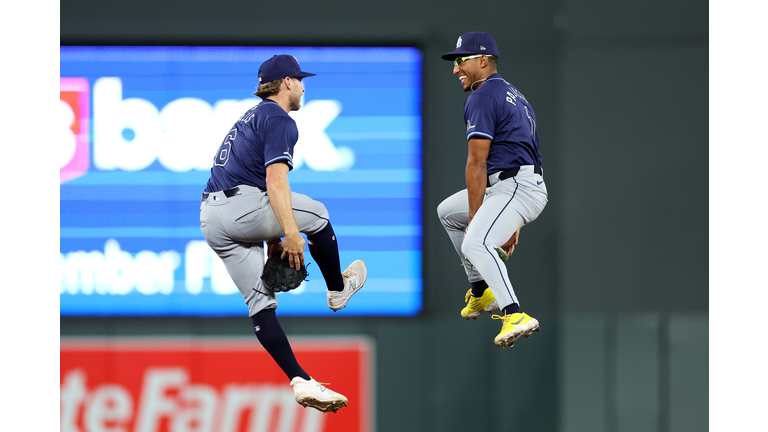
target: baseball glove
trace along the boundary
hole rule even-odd
[[[295,289],[307,278],[308,274],[306,267],[302,264],[299,271],[289,265],[288,255],[282,260],[279,252],[268,259],[265,265],[263,273],[261,277],[265,287],[270,293],[285,292]]]

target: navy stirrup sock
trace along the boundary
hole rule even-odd
[[[308,241],[308,247],[311,255],[320,269],[326,282],[329,291],[343,291],[344,283],[340,268],[340,263],[338,245],[333,229],[330,222],[320,231],[307,237]]]
[[[520,313],[522,312],[520,307],[518,303],[513,303],[501,309],[504,313],[506,315],[516,313]]]
[[[290,380],[297,376],[309,381],[310,377],[301,367],[296,359],[286,336],[276,317],[275,309],[265,309],[251,317],[255,334],[262,345],[280,367]]]
[[[481,281],[473,282],[471,284],[472,296],[477,297],[482,297],[482,296],[484,292],[488,287],[487,283],[483,280],[479,280]]]

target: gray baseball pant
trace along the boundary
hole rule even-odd
[[[222,192],[212,192],[201,204],[200,212],[201,230],[208,244],[223,261],[229,273],[248,306],[250,317],[262,310],[277,307],[277,301],[274,294],[269,295],[263,285],[261,277],[265,263],[264,242],[284,237],[284,232],[271,207],[267,193],[255,187],[239,185],[240,195],[228,197]],[[328,223],[328,212],[323,204],[305,195],[291,192],[293,214],[300,232],[311,235],[321,231]]]
[[[490,186],[486,189],[483,203],[469,225],[469,212],[468,193],[466,189],[460,191],[444,200],[437,208],[439,218],[464,265],[469,282],[486,281],[501,308],[519,302],[512,287],[505,264],[498,255],[494,248],[504,245],[519,228],[535,220],[543,210],[547,202],[547,190],[542,175],[536,174],[532,165],[522,166],[516,176],[500,181],[497,173],[489,177]]]

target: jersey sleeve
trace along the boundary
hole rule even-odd
[[[270,119],[267,133],[265,134],[264,167],[277,162],[281,162],[286,163],[291,170],[293,167],[293,159],[292,161],[294,147],[298,139],[298,130],[294,120],[286,116],[281,116]]]
[[[466,100],[464,106],[464,118],[466,125],[467,140],[474,137],[486,138],[492,140],[494,139],[495,125],[495,102],[492,98],[482,94],[473,93]]]

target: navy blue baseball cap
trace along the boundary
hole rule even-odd
[[[275,55],[266,61],[259,67],[258,78],[259,83],[266,83],[288,77],[302,78],[316,75],[317,74],[301,71],[298,60],[294,56],[288,55]]]
[[[488,33],[482,32],[468,32],[459,37],[454,51],[442,55],[441,58],[445,60],[452,61],[459,57],[477,54],[484,54],[499,57],[499,52],[498,47],[495,41]]]

